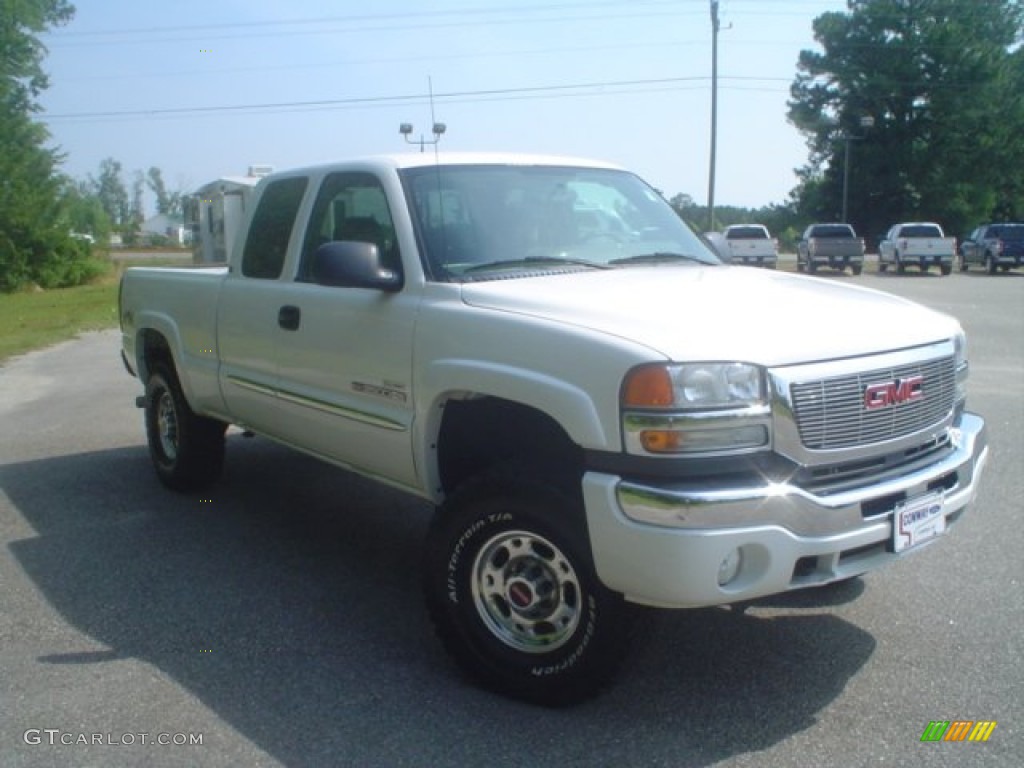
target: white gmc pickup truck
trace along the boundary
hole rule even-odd
[[[215,480],[223,467],[226,425],[233,424],[422,497],[437,507],[424,547],[423,580],[430,615],[447,650],[475,678],[495,690],[531,701],[564,704],[590,695],[608,680],[627,644],[633,605],[680,608],[732,603],[855,577],[931,543],[957,521],[975,494],[988,449],[984,421],[964,409],[968,368],[964,334],[955,320],[890,295],[800,276],[723,266],[653,189],[631,173],[603,163],[522,156],[420,154],[366,159],[272,174],[261,181],[227,268],[133,268],[124,275],[119,301],[124,363],[144,386],[141,404],[155,473],[166,486],[187,493]]]

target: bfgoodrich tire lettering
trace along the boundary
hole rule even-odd
[[[224,455],[224,434],[226,427],[225,423],[197,416],[189,407],[173,369],[161,363],[154,365],[146,386],[145,407],[145,420],[150,456],[159,479],[167,487],[180,492],[196,490],[216,480],[222,472]]]
[[[424,583],[428,608],[442,642],[450,654],[472,677],[491,689],[516,698],[548,705],[569,705],[593,695],[611,679],[626,649],[632,612],[620,596],[602,587],[593,570],[579,495],[536,480],[534,473],[506,468],[463,484],[438,511],[428,534],[424,556]]]

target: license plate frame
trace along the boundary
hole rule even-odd
[[[940,491],[933,491],[902,501],[895,506],[893,513],[893,528],[892,541],[893,551],[899,553],[914,549],[943,535],[946,529],[946,522],[944,512],[944,493]]]

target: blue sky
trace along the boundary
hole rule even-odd
[[[347,0],[162,0],[73,0],[78,10],[72,23],[46,36],[51,87],[41,98],[53,142],[67,154],[64,171],[77,178],[96,174],[101,159],[114,156],[129,173],[158,165],[171,189],[190,190],[219,176],[242,174],[251,164],[268,164],[280,169],[360,155],[408,150],[397,127],[407,121],[430,139],[431,107],[426,94],[433,88],[435,117],[448,125],[442,149],[554,153],[610,160],[633,169],[669,196],[685,192],[701,204],[707,200],[710,132],[711,0],[380,0],[358,3]],[[799,50],[813,47],[812,20],[825,11],[845,9],[844,0],[719,0],[719,98],[716,203],[754,207],[783,201],[796,183],[793,170],[807,160],[804,141],[784,117]]]

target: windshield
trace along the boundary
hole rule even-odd
[[[574,167],[497,165],[445,165],[404,170],[402,174],[429,275],[437,280],[454,281],[483,280],[579,270],[646,267],[695,262],[707,264],[721,263],[657,193],[634,175],[623,171]]]

